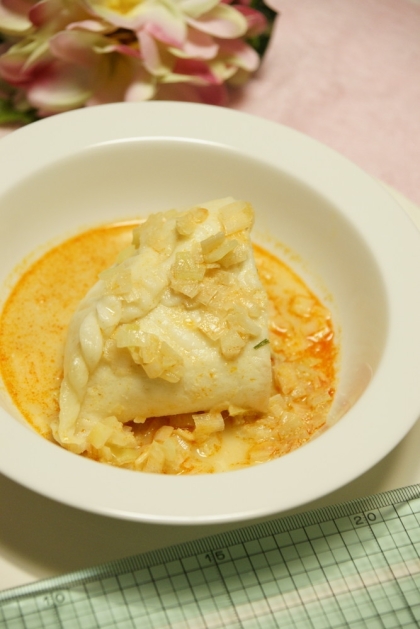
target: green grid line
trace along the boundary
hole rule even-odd
[[[292,629],[389,628],[420,626],[420,486],[416,485],[355,501],[268,522],[141,555],[0,593],[0,629],[47,629],[54,627],[78,629],[134,629],[140,626],[144,629],[220,629],[227,627],[234,629],[267,629],[286,626]]]

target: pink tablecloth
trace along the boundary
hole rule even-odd
[[[304,132],[344,154],[372,175],[392,186],[416,203],[420,205],[420,0],[274,0],[282,16],[277,20],[271,42],[260,71],[245,88],[234,96],[231,107],[282,123]],[[0,128],[0,135],[8,130]]]
[[[420,205],[420,0],[276,0],[281,13],[260,72],[232,105],[237,109],[256,114],[293,127],[321,141],[345,155],[369,172],[394,187],[414,202]]]

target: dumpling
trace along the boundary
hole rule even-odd
[[[64,356],[64,377],[61,385],[59,418],[53,427],[54,437],[60,444],[77,453],[87,451],[92,444],[101,443],[112,435],[116,445],[133,446],[131,432],[123,427],[129,422],[143,423],[147,418],[201,412],[267,411],[271,389],[271,363],[268,336],[268,301],[254,262],[250,233],[254,220],[253,207],[248,203],[227,197],[184,210],[171,210],[154,214],[133,230],[133,244],[121,253],[115,265],[106,270],[81,302],[69,325]]]

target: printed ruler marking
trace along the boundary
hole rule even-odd
[[[0,629],[46,629],[56,627],[64,629],[136,629],[223,629],[267,629],[285,626],[295,629],[337,629],[348,627],[378,629],[420,627],[420,484],[370,497],[270,521],[117,561],[0,593]]]

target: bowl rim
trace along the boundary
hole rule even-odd
[[[0,472],[26,487],[52,499],[82,510],[134,521],[179,524],[206,524],[238,521],[280,513],[303,505],[328,494],[358,477],[387,455],[414,425],[420,414],[420,392],[416,379],[420,369],[420,330],[416,318],[420,305],[420,285],[416,277],[416,269],[420,268],[420,234],[391,194],[357,166],[331,149],[293,129],[249,114],[208,105],[172,102],[149,102],[103,105],[61,114],[33,123],[2,138],[0,148],[3,175],[0,185],[0,197],[20,180],[57,161],[89,148],[115,143],[149,140],[169,141],[180,140],[224,147],[268,164],[295,178],[304,179],[306,184],[348,215],[355,226],[368,237],[381,271],[385,275],[389,307],[390,330],[379,366],[367,389],[352,409],[320,438],[281,458],[265,464],[222,474],[193,476],[164,476],[139,473],[103,465],[98,475],[98,463],[74,455],[44,440],[0,409]],[[395,382],[398,387],[399,396],[384,394]],[[394,242],[392,256],[385,246],[385,242]],[[383,425],[384,415],[397,420]],[[380,234],[371,227],[381,225]],[[401,373],[402,363],[408,367]],[[19,457],[15,454],[19,442]]]

